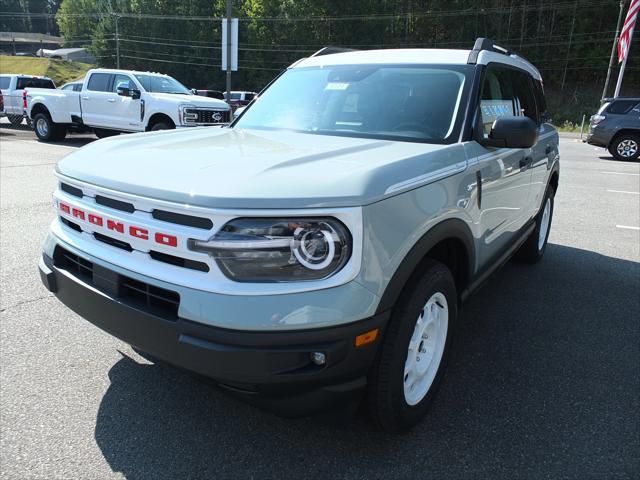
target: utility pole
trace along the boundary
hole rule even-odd
[[[115,17],[115,30],[116,52],[116,68],[120,70],[120,53],[119,36],[118,21],[120,17],[117,13],[114,13]]]
[[[614,98],[618,97],[620,92],[621,86],[625,71],[628,58],[630,54],[630,49],[634,31],[635,25],[630,27],[629,34],[629,44],[627,45],[627,49],[626,54],[623,60],[621,65],[617,82],[616,87],[614,93]]]
[[[226,70],[226,99],[229,103],[231,99],[231,85],[232,51],[231,47],[232,35],[232,26],[231,22],[232,12],[232,7],[231,0],[226,0]]]
[[[574,4],[570,34],[565,63],[561,84],[561,91],[564,90],[565,83],[567,70],[569,61],[570,52],[572,44],[572,39],[574,30],[576,14],[578,0],[576,0]]]
[[[614,63],[616,48],[621,28],[626,0],[620,0],[620,6],[619,13],[616,30],[612,47],[609,65],[606,78],[601,100],[601,103],[603,103],[606,96]]]

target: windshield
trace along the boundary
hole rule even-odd
[[[136,74],[135,76],[145,91],[152,93],[163,93],[176,94],[191,95],[192,93],[184,86],[179,82],[171,77],[165,76],[160,76],[141,74]]]
[[[456,140],[462,117],[458,112],[469,83],[465,78],[472,70],[467,66],[342,65],[326,67],[294,68],[287,71],[255,101],[234,126],[242,128],[284,129],[310,133],[440,143],[448,143]]]

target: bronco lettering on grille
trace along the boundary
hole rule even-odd
[[[177,236],[161,232],[156,232],[151,235],[148,229],[134,225],[126,225],[125,223],[100,215],[86,212],[76,207],[72,207],[64,202],[58,201],[58,207],[60,211],[77,219],[88,222],[94,225],[102,227],[106,225],[106,229],[143,240],[148,240],[164,246],[173,247],[178,247],[178,241]]]

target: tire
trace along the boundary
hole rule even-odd
[[[445,370],[457,317],[457,295],[454,280],[448,268],[440,262],[429,259],[407,283],[393,311],[382,343],[369,375],[367,398],[370,413],[378,428],[390,432],[403,432],[408,430],[419,422],[427,412],[435,396]],[[431,315],[431,311],[440,315]]]
[[[548,186],[541,208],[536,217],[535,222],[535,228],[530,236],[520,248],[517,254],[518,259],[526,263],[535,264],[541,260],[546,250],[553,217],[554,203],[554,197],[555,193],[553,187]]]
[[[58,141],[63,139],[66,135],[66,126],[64,125],[54,123],[48,114],[44,113],[37,113],[33,120],[34,130],[38,139],[45,142]]]
[[[150,128],[150,131],[154,131],[165,130],[173,129],[176,127],[166,122],[161,121],[156,123]]]
[[[632,161],[637,160],[640,155],[640,136],[629,133],[630,134],[622,134],[614,139],[608,149],[611,154],[616,160],[627,161]]]
[[[21,115],[7,115],[7,117],[12,126],[18,126],[22,124],[23,120],[23,116]]]
[[[100,139],[115,136],[121,134],[119,133],[121,132],[112,130],[104,129],[94,129],[94,132],[96,136]]]

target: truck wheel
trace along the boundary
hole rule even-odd
[[[94,132],[96,136],[100,139],[118,135],[121,133],[118,131],[111,130],[105,129],[94,129]]]
[[[62,140],[66,135],[66,126],[54,123],[46,113],[37,113],[33,120],[34,130],[38,139],[45,142]]]
[[[535,264],[541,260],[546,249],[549,234],[552,221],[554,205],[554,197],[555,193],[553,187],[548,186],[545,197],[543,201],[541,209],[535,219],[535,228],[530,236],[520,248],[516,256],[525,263]]]
[[[9,121],[13,126],[17,126],[21,125],[23,120],[23,116],[19,115],[8,115],[7,117]]]
[[[623,134],[613,140],[608,150],[615,159],[625,161],[638,159],[640,155],[640,137],[632,134]]]
[[[157,123],[156,123],[152,126],[150,130],[152,131],[165,130],[172,129],[176,128],[174,126],[162,121]]]
[[[449,269],[440,262],[428,260],[419,273],[410,279],[403,291],[390,319],[385,336],[369,376],[367,398],[371,415],[379,428],[389,432],[399,432],[408,430],[422,419],[434,398],[444,372],[457,316],[457,297],[455,284]]]

